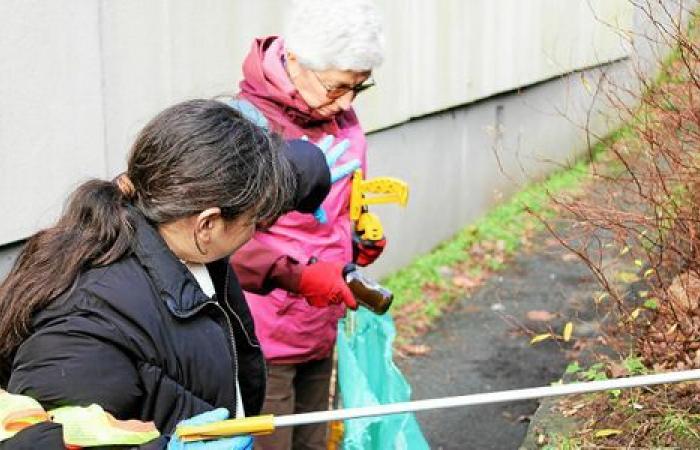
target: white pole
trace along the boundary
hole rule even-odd
[[[557,385],[552,386],[522,389],[413,401],[345,409],[278,416],[274,417],[275,427],[284,427],[324,422],[403,413],[427,410],[524,400],[628,388],[661,384],[668,384],[696,380],[700,380],[700,369],[690,370],[607,380]]]

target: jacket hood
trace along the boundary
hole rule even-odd
[[[333,119],[329,117],[320,118],[314,115],[312,110],[303,99],[289,78],[285,68],[285,57],[284,42],[282,38],[277,36],[270,36],[254,40],[250,51],[243,64],[243,78],[239,86],[244,97],[251,96],[273,103],[278,111],[282,111],[289,119],[298,124],[306,127],[327,122]]]

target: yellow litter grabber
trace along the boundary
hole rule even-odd
[[[403,207],[407,204],[409,191],[408,186],[404,181],[391,177],[378,177],[370,179],[364,179],[362,169],[358,169],[354,172],[351,186],[350,205],[350,218],[355,224],[355,228],[362,239],[376,241],[383,238],[383,228],[379,219],[376,215],[368,211],[368,206],[378,204],[397,203]]]
[[[257,435],[270,434],[277,428],[333,421],[344,420],[439,409],[516,401],[578,394],[629,388],[700,380],[700,369],[597,381],[556,385],[551,386],[512,390],[413,401],[371,406],[279,416],[268,415],[237,419],[231,419],[215,423],[196,426],[179,426],[176,432],[184,442],[249,434]]]

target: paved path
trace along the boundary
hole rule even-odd
[[[550,341],[531,346],[528,338],[521,333],[513,320],[539,332],[550,326],[560,334],[566,321],[574,319],[576,333],[587,333],[595,329],[591,311],[591,294],[597,287],[587,268],[566,256],[564,250],[542,235],[540,242],[549,242],[532,251],[517,256],[505,270],[494,276],[469,298],[463,299],[435,325],[434,330],[421,341],[433,349],[428,355],[397,361],[413,386],[413,399],[421,399],[546,385],[560,378],[566,365],[563,345]],[[528,424],[527,417],[537,409],[537,401],[431,411],[419,413],[418,418],[432,449],[495,449],[500,450],[517,449],[523,440]],[[560,314],[549,322],[533,322],[526,319],[527,311],[544,310]]]

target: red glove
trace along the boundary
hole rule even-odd
[[[298,290],[299,294],[305,297],[308,303],[316,307],[326,307],[330,304],[334,304],[345,303],[346,306],[352,309],[357,309],[357,303],[352,293],[345,282],[343,274],[344,263],[335,262],[326,262],[321,261],[305,266],[301,273]]]
[[[353,262],[359,266],[364,267],[374,262],[382,253],[386,244],[386,240],[383,236],[380,240],[371,240],[361,239],[359,235],[355,234],[353,237]]]

